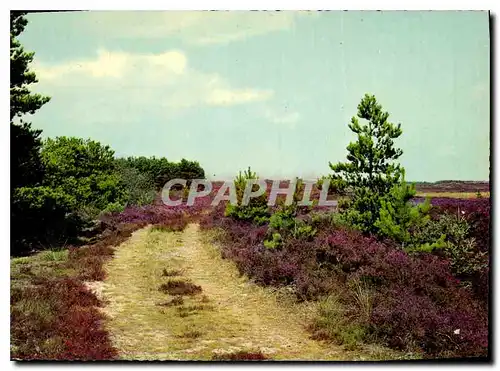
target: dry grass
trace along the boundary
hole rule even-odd
[[[181,276],[182,274],[183,273],[179,270],[171,270],[163,269],[162,275],[166,277],[175,276]]]
[[[267,358],[279,360],[336,360],[371,359],[374,351],[347,352],[340,347],[311,339],[304,325],[315,315],[315,305],[311,303],[298,304],[290,300],[286,300],[277,292],[253,284],[245,277],[241,277],[233,262],[222,259],[217,248],[202,238],[198,226],[191,224],[182,232],[165,232],[146,228],[137,232],[115,252],[115,258],[106,265],[107,277],[103,293],[109,304],[105,309],[109,317],[105,327],[110,331],[113,344],[119,351],[120,358],[139,360],[211,360],[219,354],[260,353]],[[162,275],[163,269],[183,271],[182,282],[189,282],[202,288],[203,295],[182,296],[182,304],[172,295],[169,301],[165,302],[165,294],[157,289],[173,280]]]
[[[167,306],[165,307],[174,306],[184,305],[184,300],[182,296],[177,296],[170,300],[169,301],[157,304],[157,305],[162,306]]]

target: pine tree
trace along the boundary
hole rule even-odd
[[[35,241],[39,241],[42,235],[48,233],[49,228],[47,223],[54,222],[54,229],[63,230],[62,223],[58,223],[65,218],[67,210],[60,206],[53,214],[43,209],[43,205],[55,205],[54,199],[60,204],[64,197],[60,197],[50,188],[41,186],[44,178],[44,169],[41,158],[41,150],[42,144],[40,136],[42,131],[31,128],[31,124],[23,121],[23,115],[35,113],[41,106],[48,102],[50,98],[38,94],[34,94],[29,90],[29,86],[37,82],[35,73],[29,70],[29,64],[33,61],[34,53],[25,51],[17,38],[24,30],[28,22],[25,17],[26,12],[12,11],[10,21],[10,128],[11,150],[11,254],[15,255],[26,252]]]
[[[357,136],[357,141],[350,143],[347,147],[348,154],[347,158],[348,162],[334,164],[330,163],[330,167],[334,173],[332,177],[339,184],[351,191],[352,195],[350,210],[351,222],[366,231],[375,231],[374,223],[379,218],[380,198],[389,193],[392,188],[400,182],[403,169],[395,162],[402,154],[402,150],[394,147],[394,140],[402,134],[401,125],[388,122],[389,113],[384,111],[373,95],[365,94],[358,106],[357,117],[352,117],[349,127]],[[360,124],[358,118],[367,120],[367,124]]]
[[[34,52],[26,52],[20,43],[17,38],[24,30],[28,22],[25,16],[27,12],[19,12],[15,11],[11,13],[10,54],[10,66],[11,70],[10,91],[10,101],[11,105],[10,112],[11,123],[15,116],[20,117],[27,113],[33,114],[46,103],[51,99],[38,94],[31,93],[28,86],[38,81],[34,72],[29,70],[29,65],[33,60],[34,56]]]
[[[11,188],[40,184],[43,176],[43,167],[40,159],[41,137],[41,130],[35,130],[31,128],[31,124],[23,121],[21,117],[26,114],[33,114],[51,98],[29,92],[29,86],[37,82],[35,73],[29,70],[29,64],[33,61],[34,53],[25,51],[17,38],[24,30],[28,22],[25,17],[26,12],[12,11],[11,15],[10,44],[10,94],[11,154]],[[14,124],[15,118],[20,120]]]

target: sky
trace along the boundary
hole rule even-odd
[[[183,158],[199,161],[210,178],[227,179],[250,166],[262,177],[287,179],[296,176],[312,179],[330,172],[328,164],[346,160],[346,145],[356,138],[347,125],[364,93],[374,94],[390,116],[389,121],[402,124],[403,135],[394,142],[405,152],[399,160],[406,170],[406,178],[413,181],[460,180],[487,180],[489,176],[490,104],[489,13],[460,11],[404,12],[333,11],[329,12],[178,12],[114,12],[30,13],[28,26],[20,38],[26,49],[36,53],[32,66],[40,80],[32,90],[51,96],[52,100],[29,119],[35,128],[43,129],[43,137],[74,136],[94,139],[113,148],[117,156],[155,156],[177,161]]]

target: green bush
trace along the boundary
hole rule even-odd
[[[269,225],[268,234],[269,238],[264,241],[264,245],[269,248],[276,248],[281,247],[284,239],[289,238],[311,240],[317,232],[316,228],[311,225],[307,225],[305,221],[296,218],[296,204],[286,206],[284,205],[271,216],[269,220]]]
[[[243,174],[240,172],[234,181],[238,204],[238,205],[227,204],[225,212],[226,216],[231,217],[236,220],[247,221],[260,225],[267,223],[269,220],[269,208],[267,204],[267,197],[265,193],[262,196],[250,199],[248,205],[242,205],[243,198],[247,180],[258,179],[257,173],[251,171],[250,166]],[[258,185],[254,185],[253,191],[257,190]]]
[[[338,177],[336,177],[332,175],[326,175],[319,177],[316,183],[316,184],[319,190],[323,190],[323,185],[327,179],[328,181],[329,179],[329,186],[328,193],[334,193],[340,195],[345,195],[347,191],[347,186],[346,182],[342,179]]]
[[[294,205],[287,206],[282,206],[282,208],[274,213],[270,218],[269,224],[269,228],[274,230],[281,231],[290,231],[295,228],[295,222],[296,211]]]
[[[280,233],[274,232],[276,233],[272,233],[272,235],[271,239],[268,239],[264,240],[264,246],[267,248],[271,249],[275,249],[281,247],[283,242],[282,237]]]
[[[37,249],[42,246],[50,245],[76,237],[79,230],[85,226],[85,221],[75,211],[76,202],[74,197],[66,193],[59,188],[43,187],[23,187],[15,189],[12,196],[11,213],[11,255],[19,255],[28,252],[33,249]]]
[[[414,231],[414,238],[417,246],[422,245],[429,244],[429,241],[438,239],[440,242],[440,249],[445,256],[450,259],[453,273],[458,276],[465,277],[471,276],[485,268],[488,264],[487,259],[487,253],[480,252],[476,245],[475,238],[469,237],[470,227],[467,221],[464,217],[446,213],[439,216],[438,220],[432,220]],[[422,251],[422,248],[414,250]]]
[[[156,195],[155,184],[151,180],[148,174],[141,173],[138,169],[121,165],[119,165],[117,169],[117,173],[121,179],[124,188],[126,204],[129,205],[139,205],[137,206],[147,205],[153,203]]]
[[[156,190],[160,190],[164,185],[167,182],[172,179],[179,178],[188,180],[188,187],[191,179],[205,179],[205,172],[198,162],[194,161],[190,161],[183,159],[178,163],[168,161],[166,158],[146,157],[142,156],[140,157],[132,157],[115,159],[118,167],[125,168],[132,168],[137,170],[146,177],[152,184]]]
[[[403,178],[402,182],[392,187],[389,193],[380,199],[380,204],[379,217],[374,225],[377,229],[377,234],[391,238],[405,246],[413,244],[413,240],[411,230],[424,225],[430,220],[429,212],[430,208],[430,201],[426,200],[423,204],[417,205],[413,205],[410,201],[416,193],[415,185],[407,185]]]
[[[44,185],[54,188],[58,188],[75,199],[77,208],[92,206],[100,210],[104,210],[108,204],[117,202],[124,203],[126,198],[125,188],[121,178],[115,171],[114,152],[109,146],[105,146],[95,141],[78,138],[58,137],[54,139],[47,139],[43,146],[41,154],[46,170]]]
[[[122,212],[124,209],[125,207],[126,206],[117,202],[113,202],[115,203],[109,203],[102,211],[102,213],[107,213]]]

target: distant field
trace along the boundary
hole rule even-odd
[[[477,192],[417,192],[417,196],[422,197],[432,197],[430,198],[437,197],[458,198],[477,198]],[[480,192],[481,196],[484,197],[490,197],[490,192]]]
[[[489,192],[490,190],[488,181],[441,181],[432,183],[426,182],[415,182],[416,186],[417,192],[422,193],[444,193],[442,192],[451,193],[472,193],[476,194],[478,191],[482,193],[485,192]],[[451,195],[446,197],[452,197]]]

